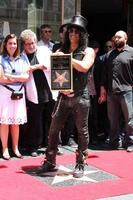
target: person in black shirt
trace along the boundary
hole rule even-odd
[[[59,135],[62,145],[66,145],[66,144],[70,146],[77,147],[77,142],[76,144],[77,138],[77,133],[76,128],[74,122],[72,113],[69,114],[71,115],[69,115],[64,127],[63,128],[60,133],[60,137]],[[64,39],[65,35],[66,32],[68,27],[69,27],[69,23],[64,23],[66,24],[62,24],[59,29],[59,34],[60,42],[54,44],[53,49],[53,53],[55,53],[55,52],[60,50],[63,44]]]
[[[90,97],[90,104],[89,121],[89,125],[90,143],[88,144],[94,144],[92,145],[100,144],[104,143],[108,135],[108,129],[109,129],[107,113],[107,102],[100,103],[99,99],[100,93],[100,87],[101,79],[103,71],[103,62],[100,60],[99,55],[100,45],[97,41],[93,40],[89,42],[89,46],[93,48],[96,54],[96,56],[95,61],[93,66],[89,72],[88,80],[88,84]]]
[[[132,91],[133,81],[133,48],[127,45],[127,34],[123,31],[118,31],[114,36],[114,50],[111,51],[107,58],[103,80],[103,82],[101,88],[101,101],[104,101],[106,97],[106,91],[107,89],[107,94],[108,114],[110,122],[110,140],[109,144],[110,148],[117,149],[119,145],[119,118],[122,110],[123,115],[125,120],[126,133],[125,142],[125,146],[128,152],[133,152],[133,95]]]
[[[43,114],[44,110],[47,106],[47,102],[52,101],[52,95],[48,82],[45,71],[46,71],[47,68],[47,75],[48,73],[48,64],[47,59],[50,59],[50,54],[46,47],[45,51],[38,48],[37,47],[37,41],[36,34],[32,31],[29,29],[25,29],[27,30],[22,31],[20,35],[20,39],[22,43],[23,49],[22,55],[27,61],[31,66],[30,77],[28,81],[26,83],[26,89],[27,107],[27,111],[28,121],[26,129],[27,134],[26,135],[26,146],[31,156],[37,156],[39,147],[42,145],[44,136],[44,123]],[[38,66],[37,65],[41,67],[39,68],[34,68],[34,66]],[[41,58],[45,58],[45,63],[44,60],[44,59]],[[46,67],[43,66],[45,65]]]
[[[54,44],[52,51],[53,53],[60,49],[63,43],[65,33],[67,30],[67,28],[69,24],[62,24],[59,29],[59,34],[60,42]]]
[[[72,175],[76,178],[80,178],[84,175],[84,171],[85,161],[88,156],[88,144],[89,140],[88,127],[88,115],[90,104],[89,100],[88,85],[88,73],[94,62],[95,56],[94,49],[87,47],[88,43],[88,34],[86,29],[87,21],[84,17],[79,15],[77,16],[73,16],[71,23],[65,35],[64,43],[60,51],[56,54],[60,55],[69,53],[73,53],[72,54],[73,86],[73,90],[66,90],[60,91],[57,102],[54,109],[52,120],[50,128],[49,135],[48,146],[46,152],[46,157],[43,163],[40,167],[36,169],[36,173],[38,174],[50,171],[56,170],[56,156],[57,148],[59,137],[59,131],[61,130],[65,123],[70,112],[72,112],[74,117],[73,118],[77,129],[78,135],[78,147],[76,151],[76,162],[75,169]]]

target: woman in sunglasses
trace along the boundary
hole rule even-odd
[[[88,156],[88,144],[89,140],[88,127],[88,118],[89,108],[90,102],[89,104],[88,81],[88,73],[94,62],[95,56],[94,49],[87,47],[88,43],[88,34],[86,28],[87,22],[85,18],[79,15],[80,16],[74,16],[71,21],[67,31],[65,35],[64,42],[61,48],[57,54],[72,54],[73,79],[73,90],[68,90],[60,91],[58,98],[57,104],[54,110],[50,129],[49,134],[48,146],[46,152],[46,158],[42,166],[37,169],[37,173],[47,172],[48,171],[52,171],[56,169],[56,154],[58,142],[58,136],[60,131],[64,125],[67,118],[70,112],[72,112],[74,117],[74,121],[78,132],[78,147],[76,151],[76,162],[75,169],[72,175],[76,178],[81,178],[84,174],[84,170],[85,160]]]

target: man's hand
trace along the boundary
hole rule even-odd
[[[68,95],[74,92],[72,91],[74,90],[62,90],[59,92],[65,94],[63,95]]]
[[[48,68],[42,64],[37,64],[35,65],[31,65],[29,69],[29,71],[33,71],[38,69],[42,70],[46,70]]]
[[[107,93],[103,85],[102,87],[101,85],[100,90],[100,96],[98,100],[99,105],[100,104],[106,101],[107,99]]]
[[[54,53],[51,54],[53,55],[64,55],[64,53],[58,50]]]

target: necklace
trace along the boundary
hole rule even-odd
[[[10,62],[8,61],[9,64],[11,69],[11,73],[14,74],[16,73],[16,71],[13,66],[14,62],[13,60]]]

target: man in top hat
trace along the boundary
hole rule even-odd
[[[49,134],[48,146],[46,152],[46,157],[43,163],[40,167],[36,169],[36,173],[38,174],[46,172],[51,171],[57,170],[56,165],[56,155],[59,136],[59,133],[66,121],[68,116],[72,111],[74,120],[77,130],[78,134],[78,147],[76,151],[76,162],[75,169],[73,173],[73,177],[78,178],[82,177],[84,174],[84,167],[86,163],[85,161],[88,156],[88,145],[89,141],[88,128],[88,117],[90,102],[89,104],[88,81],[88,73],[94,62],[95,56],[94,49],[87,47],[88,43],[88,34],[86,29],[87,21],[84,17],[79,15],[73,17],[65,35],[64,41],[62,46],[59,52],[57,53],[58,55],[72,53],[73,82],[73,90],[64,90],[59,92],[58,100],[53,113]]]

